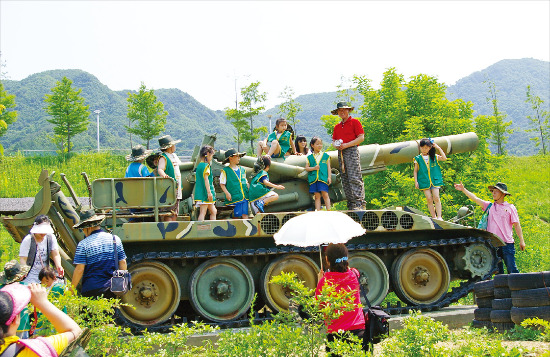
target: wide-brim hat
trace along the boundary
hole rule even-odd
[[[147,150],[141,145],[137,145],[133,147],[132,148],[132,153],[126,156],[126,160],[129,161],[133,162],[145,159],[146,158],[154,151],[152,150]]]
[[[496,189],[500,191],[506,195],[510,195],[512,194],[507,191],[507,186],[505,183],[499,182],[492,186],[488,186],[488,189],[492,191],[494,189]]]
[[[12,299],[13,307],[10,317],[5,324],[10,325],[19,314],[28,304],[30,300],[31,296],[31,292],[28,286],[26,285],[16,283],[4,286],[0,291],[6,293]]]
[[[341,102],[337,103],[337,108],[331,111],[331,112],[333,115],[337,115],[339,109],[350,109],[350,112],[354,110],[354,107],[350,106],[347,102]]]
[[[32,234],[54,234],[53,228],[51,226],[49,222],[42,222],[44,223],[36,224],[36,223],[31,227],[30,232]]]
[[[73,228],[79,229],[98,226],[105,219],[105,215],[97,215],[94,210],[89,210],[80,214],[80,222],[74,225],[73,224]]]
[[[180,140],[174,140],[170,135],[166,135],[164,136],[163,136],[158,139],[159,145],[159,149],[164,150],[162,149],[166,149],[182,141]]]
[[[225,152],[225,158],[222,163],[223,164],[225,164],[229,162],[229,158],[232,156],[237,156],[242,157],[246,155],[247,154],[243,152],[239,152],[233,148],[231,148]]]
[[[0,285],[10,284],[11,283],[20,281],[24,279],[27,275],[31,268],[30,266],[26,265],[22,265],[16,260],[11,260],[6,263],[4,267],[4,271],[0,273]]]

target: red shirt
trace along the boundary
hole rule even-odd
[[[332,136],[333,140],[343,139],[343,143],[347,143],[356,139],[359,135],[364,134],[364,130],[359,120],[355,119],[350,116],[345,122],[341,121],[341,122],[335,125]]]

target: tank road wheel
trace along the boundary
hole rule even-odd
[[[415,305],[426,304],[430,304],[438,301],[448,292],[450,281],[450,274],[449,269],[445,260],[439,253],[431,249],[414,249],[403,253],[396,259],[392,265],[391,273],[394,290],[397,296],[405,302]]]
[[[181,292],[179,282],[173,271],[166,265],[160,262],[152,261],[137,264],[131,266],[129,270],[132,276],[132,289],[121,298],[122,302],[131,305],[136,308],[122,306],[121,311],[122,316],[133,323],[143,326],[151,326],[168,320],[173,314],[177,308],[180,302]]]
[[[268,307],[274,312],[287,311],[289,307],[289,300],[291,297],[291,291],[279,285],[269,283],[274,276],[280,275],[281,272],[292,272],[296,273],[298,279],[303,282],[305,286],[311,289],[315,289],[317,284],[317,276],[319,269],[316,263],[310,258],[304,255],[298,254],[293,254],[280,257],[269,263],[263,270],[261,275],[260,286],[261,294]]]
[[[360,272],[360,280],[361,284],[367,293],[367,297],[372,305],[379,305],[386,296],[389,289],[389,274],[385,265],[379,257],[370,252],[358,252],[351,255],[349,259],[349,266],[355,268]],[[367,306],[362,296],[361,298],[363,306]]]
[[[476,243],[470,245],[465,248],[465,252],[463,258],[465,265],[465,269],[471,272],[472,278],[477,276],[482,277],[490,273],[492,268],[495,264],[496,257],[491,249],[485,244]]]
[[[189,284],[190,288],[190,302],[196,312],[204,318],[212,321],[221,322],[233,320],[245,313],[249,308],[253,299],[255,291],[253,278],[246,266],[237,260],[232,258],[214,258],[203,263],[194,270],[190,278]]]

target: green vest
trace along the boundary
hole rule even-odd
[[[309,171],[308,176],[308,181],[310,185],[318,181],[328,184],[328,167],[327,163],[330,159],[329,155],[325,151],[320,158],[320,162],[317,162],[313,154],[308,155],[307,158],[310,167],[315,167],[318,163],[320,167],[319,170]]]
[[[210,171],[208,175],[208,180],[210,188],[210,193],[211,191],[213,197],[212,201],[208,201],[207,191],[206,190],[204,176],[205,172],[210,170],[210,165],[205,162],[200,162],[196,169],[196,180],[194,190],[194,202],[215,202],[215,192],[213,184],[213,176]]]
[[[226,176],[226,187],[228,191],[231,195],[232,201],[225,200],[225,204],[228,205],[240,202],[248,198],[248,190],[245,170],[242,167],[238,166],[239,176],[237,174],[230,166],[227,166],[223,168]]]
[[[162,155],[166,160],[167,161],[166,165],[165,170],[164,170],[167,175],[175,180],[176,180],[173,163],[172,162],[166,153],[163,152]]]
[[[417,175],[417,179],[420,190],[428,189],[432,186],[437,187],[443,186],[443,182],[441,170],[437,158],[434,160],[429,159],[429,164],[427,164],[421,154],[414,158],[419,166],[419,169]]]
[[[278,140],[277,138],[277,132],[275,131],[268,135],[267,142],[271,142],[277,139],[281,148],[281,155],[278,157],[284,157],[285,155],[289,150],[291,146],[290,142],[291,140],[291,133],[288,131],[283,132],[279,138]]]
[[[262,170],[253,178],[250,184],[249,197],[250,202],[255,201],[261,198],[271,191],[271,189],[260,182],[260,179],[265,176],[268,181],[269,179],[268,173],[266,171]]]

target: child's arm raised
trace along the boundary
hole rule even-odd
[[[447,158],[445,153],[442,149],[438,144],[434,143],[434,147],[438,150],[440,154],[436,156],[439,161],[446,161]]]

